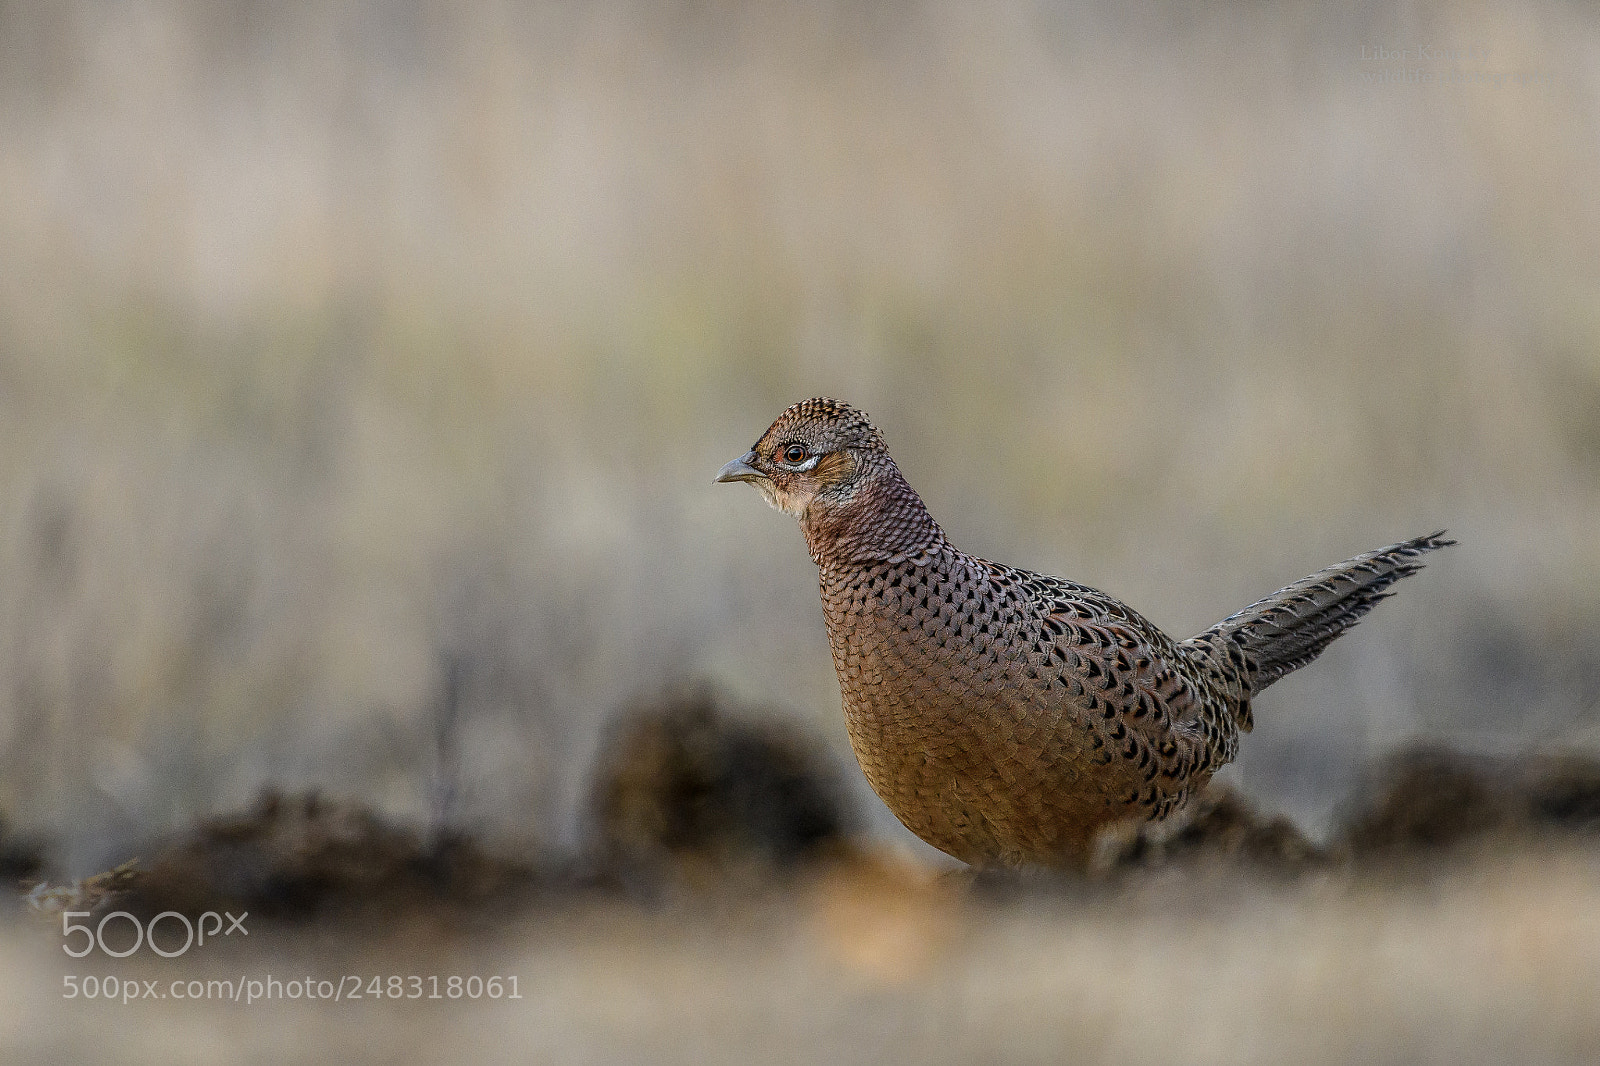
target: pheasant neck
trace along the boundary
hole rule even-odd
[[[901,557],[913,556],[945,545],[945,536],[923,503],[891,461],[864,481],[852,496],[841,504],[817,503],[808,509],[800,522],[812,559],[824,570],[880,563]]]

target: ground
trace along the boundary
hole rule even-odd
[[[1564,850],[1488,854],[1443,876],[1388,882],[1323,875],[1286,885],[1219,876],[1152,876],[1111,892],[987,894],[891,859],[829,867],[785,887],[650,903],[593,897],[483,916],[455,930],[418,915],[353,928],[251,921],[249,942],[226,941],[182,959],[70,960],[34,923],[7,923],[0,934],[0,1041],[8,1061],[250,1062],[315,1061],[788,1062],[1589,1062],[1600,1053],[1600,855]],[[232,1002],[63,1000],[62,976],[96,973],[143,981],[314,979],[403,975],[517,978],[520,998]]]
[[[351,803],[315,794],[265,794],[243,811],[204,821],[128,868],[89,882],[36,890],[0,921],[0,1059],[51,1062],[378,1061],[725,1062],[1595,1062],[1600,1048],[1600,763],[1576,756],[1487,759],[1434,748],[1406,751],[1373,766],[1332,834],[1320,843],[1235,791],[1213,790],[1182,833],[1135,843],[1110,870],[1080,874],[981,875],[932,868],[920,857],[854,832],[833,770],[804,736],[741,720],[699,695],[619,722],[595,780],[591,846],[564,860],[496,857],[468,838],[412,831]],[[163,918],[160,938],[116,959],[97,949],[75,960],[86,934],[63,934],[63,921],[94,925],[117,910],[101,933],[112,952],[133,946],[132,921],[216,911],[207,944],[184,947],[180,918]]]

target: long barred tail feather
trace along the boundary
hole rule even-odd
[[[1428,552],[1455,544],[1441,531],[1360,555],[1302,579],[1236,613],[1190,641],[1212,647],[1225,647],[1230,642],[1242,648],[1250,667],[1251,690],[1254,694],[1296,669],[1313,661],[1331,642],[1355,624],[1380,601],[1394,594],[1388,590],[1394,583],[1424,568],[1417,559]]]

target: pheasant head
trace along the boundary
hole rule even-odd
[[[718,482],[747,481],[759,490],[771,505],[798,518],[813,558],[820,564],[880,559],[929,546],[943,538],[922,503],[898,471],[878,430],[863,412],[841,401],[815,397],[787,408],[746,454],[722,467]]]

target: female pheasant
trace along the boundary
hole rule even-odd
[[[871,786],[900,820],[919,837],[956,858],[977,866],[1083,865],[1105,832],[1171,816],[1236,754],[1239,734],[1251,730],[1250,699],[1268,685],[1310,661],[1375,605],[1393,583],[1420,570],[1418,556],[1451,543],[1439,532],[1358,556],[1290,585],[1186,641],[1176,641],[1122,602],[1087,586],[976,558],[953,547],[895,465],[878,431],[863,413],[840,401],[817,397],[785,410],[748,453],[723,467],[718,482],[749,481],[775,506],[797,517],[819,572],[822,602],[852,747]]]

